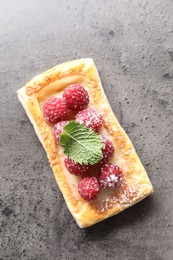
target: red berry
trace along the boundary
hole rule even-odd
[[[78,184],[78,191],[80,195],[83,199],[88,201],[93,200],[97,197],[99,190],[99,184],[96,178],[94,177],[86,177],[82,179],[81,179]]]
[[[53,98],[50,98],[44,103],[43,108],[43,113],[44,117],[48,122],[52,123],[56,123],[64,119],[65,116],[67,111],[67,108],[65,100],[55,97],[51,97]]]
[[[81,176],[85,174],[89,168],[89,166],[87,165],[82,164],[84,165],[82,165],[78,163],[76,163],[72,160],[69,158],[67,157],[64,159],[64,163],[68,171],[72,174],[77,176]]]
[[[102,116],[97,112],[90,108],[88,108],[83,110],[79,112],[78,112],[75,118],[77,122],[81,123],[97,132],[98,132],[102,125]]]
[[[57,123],[56,123],[53,128],[52,131],[56,142],[59,143],[60,138],[60,134],[63,132],[64,128],[64,126],[69,122],[67,121],[61,121]]]
[[[88,93],[85,89],[85,88],[78,84],[74,84],[69,86],[64,90],[63,97],[66,101],[67,107],[69,109],[76,110],[80,110],[85,109],[89,102],[89,97]]]
[[[101,170],[98,176],[98,180],[100,185],[100,187],[111,189],[109,188],[116,188],[121,181],[123,176],[123,174],[120,168],[116,165],[109,164],[105,164],[101,169]]]
[[[106,137],[101,137],[103,141],[104,145],[103,150],[102,148],[103,158],[100,162],[102,164],[107,163],[110,157],[112,157],[114,153],[114,147],[111,141]]]

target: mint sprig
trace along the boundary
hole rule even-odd
[[[98,134],[93,131],[93,130],[89,128],[84,125],[74,121],[70,121],[64,128],[64,132],[60,135],[60,144],[65,147],[64,148],[64,154],[65,154],[69,157],[76,163],[85,164],[89,164],[93,165],[99,162],[103,157],[102,150],[103,146],[103,142]]]

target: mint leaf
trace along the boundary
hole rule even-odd
[[[85,164],[89,164],[93,165],[99,162],[103,157],[102,153],[103,143],[99,135],[89,128],[84,125],[74,121],[70,121],[64,128],[64,132],[60,135],[60,144],[64,146],[64,153],[69,157],[76,163]]]

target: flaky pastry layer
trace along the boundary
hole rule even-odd
[[[88,227],[109,217],[113,216],[143,199],[153,192],[153,187],[142,164],[139,159],[129,138],[118,122],[112,110],[106,97],[96,68],[92,59],[88,58],[71,61],[57,66],[39,75],[26,84],[25,86],[17,91],[18,97],[34,127],[35,131],[45,150],[49,159],[52,168],[58,185],[63,195],[67,205],[70,211],[77,223],[81,228]],[[112,190],[101,190],[97,199],[90,202],[84,201],[79,195],[77,191],[77,185],[79,177],[70,175],[65,168],[63,162],[63,152],[61,147],[55,143],[52,132],[52,125],[47,123],[44,118],[42,112],[42,105],[47,98],[51,96],[61,96],[64,89],[69,85],[74,83],[81,83],[88,91],[90,98],[90,102],[89,106],[101,113],[103,118],[103,125],[101,134],[109,136],[114,146],[115,154],[111,161],[121,167],[125,176],[122,183],[118,189]]]

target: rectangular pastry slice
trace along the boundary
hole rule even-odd
[[[87,58],[64,63],[53,68],[37,76],[29,82],[23,87],[17,91],[18,97],[26,112],[34,128],[36,133],[46,152],[51,166],[55,176],[56,181],[60,189],[70,211],[80,228],[88,227],[96,223],[114,215],[135,204],[143,199],[153,192],[153,187],[141,162],[129,138],[118,122],[112,110],[106,97],[96,68],[92,59]],[[106,136],[112,142],[114,149],[114,154],[110,159],[107,165],[117,165],[124,175],[121,181],[117,186],[111,186],[111,183],[118,180],[115,176],[111,175],[113,181],[106,184],[107,188],[104,187],[105,184],[103,180],[98,194],[96,198],[92,200],[85,200],[78,191],[78,184],[81,177],[69,173],[64,163],[64,148],[55,141],[52,129],[54,126],[55,118],[47,118],[46,111],[50,110],[47,107],[43,112],[43,106],[48,99],[53,97],[62,98],[65,89],[71,84],[77,84],[81,86],[88,92],[89,100],[88,108],[98,112],[102,118],[102,125],[99,131],[100,136]],[[74,119],[75,112],[73,112],[64,119]],[[54,116],[58,117],[58,113],[63,112],[63,105]]]

